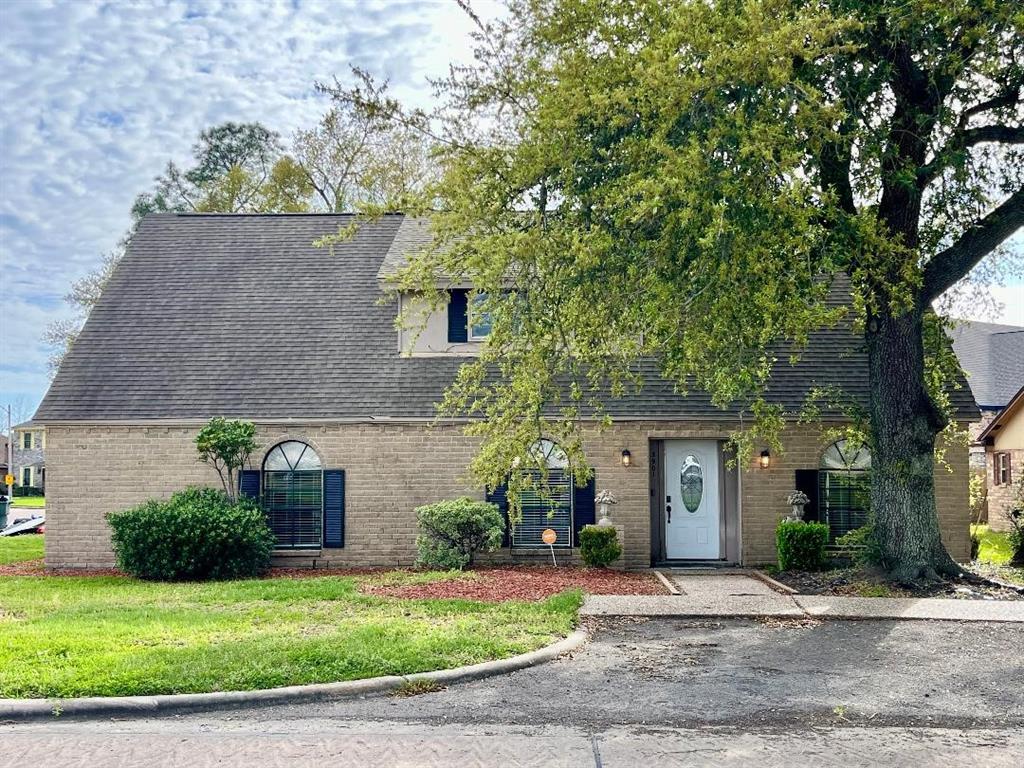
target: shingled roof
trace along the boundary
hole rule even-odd
[[[143,219],[128,251],[57,374],[35,417],[42,422],[195,420],[216,416],[270,420],[428,418],[463,359],[458,357],[403,357],[399,355],[394,306],[381,304],[378,274],[404,221],[397,213],[361,226],[355,237],[331,250],[312,246],[314,240],[351,223],[351,216],[330,214],[242,215],[196,214],[157,214]],[[800,408],[810,387],[832,384],[864,403],[868,389],[866,360],[857,337],[841,328],[818,332],[798,366],[778,362],[768,397],[788,409]],[[714,408],[702,392],[680,397],[671,383],[658,377],[654,360],[644,363],[647,385],[640,392],[609,403],[609,411],[619,417],[722,419],[737,415]],[[959,414],[973,419],[978,413],[966,386],[954,395]]]
[[[1006,406],[1024,383],[1024,327],[965,320],[960,322],[950,331],[954,349],[965,372],[976,400],[983,409],[996,410]]]

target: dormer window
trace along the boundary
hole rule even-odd
[[[463,288],[449,289],[448,320],[448,343],[460,343],[483,340],[491,333],[492,321],[490,314],[483,309],[487,301],[487,293],[476,292]]]

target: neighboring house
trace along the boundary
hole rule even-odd
[[[1000,500],[1008,490],[999,482],[992,464],[993,458],[990,445],[986,445],[981,435],[992,436],[988,431],[994,420],[1007,406],[1024,383],[1024,327],[971,321],[959,321],[950,334],[953,346],[981,412],[981,419],[969,425],[971,470],[984,478],[986,494],[981,516],[997,526],[1003,525],[1002,514],[1005,504]],[[1024,448],[1022,440],[1017,448]],[[989,500],[995,503],[994,509]]]
[[[6,435],[0,435],[0,475],[5,475],[9,473],[8,454],[8,439]],[[4,486],[0,489],[0,493],[5,494],[7,493],[6,486]],[[0,478],[0,482],[2,482],[2,478]]]
[[[1004,531],[1011,528],[1009,513],[1021,504],[1016,492],[1019,486],[1020,472],[1024,470],[1024,386],[1022,386],[1002,411],[992,419],[979,436],[977,442],[984,448],[986,461],[988,522],[993,529]]]
[[[214,415],[255,421],[259,446],[241,479],[241,491],[261,499],[278,539],[278,561],[322,565],[411,565],[415,557],[415,506],[464,494],[504,504],[503,488],[490,494],[467,484],[467,466],[478,445],[457,419],[434,423],[435,407],[462,362],[479,351],[488,320],[475,315],[468,285],[450,289],[450,305],[428,318],[426,330],[414,340],[395,329],[396,303],[381,303],[382,285],[426,236],[424,223],[395,214],[364,224],[353,238],[331,249],[313,247],[313,241],[353,222],[347,215],[269,215],[159,214],[142,220],[129,248],[50,387],[35,419],[46,426],[49,465],[47,564],[65,567],[104,566],[113,562],[106,514],[194,484],[218,484],[214,471],[197,461],[194,435]],[[865,522],[868,450],[828,440],[822,426],[793,424],[784,432],[782,455],[757,455],[740,467],[729,461],[726,438],[741,425],[739,410],[719,410],[700,392],[681,397],[648,360],[645,389],[608,404],[613,426],[584,425],[584,450],[596,476],[587,488],[575,489],[561,450],[548,440],[537,446],[549,463],[555,506],[551,513],[535,499],[524,499],[524,518],[493,561],[551,558],[540,537],[546,527],[557,531],[556,550],[573,557],[580,527],[595,520],[594,490],[608,489],[618,498],[612,519],[622,528],[625,566],[643,567],[655,562],[763,563],[775,559],[775,524],[789,512],[785,496],[799,486],[813,499],[807,513],[840,534]],[[869,387],[862,341],[845,327],[815,333],[801,362],[793,367],[782,353],[768,393],[770,401],[796,412],[812,388],[832,383],[863,404]],[[937,501],[944,540],[955,558],[968,559],[967,449],[953,446],[946,452],[953,471],[936,468]],[[965,423],[978,417],[968,388],[952,392],[957,419]],[[825,412],[826,425],[842,424],[840,412]]]
[[[46,433],[44,425],[35,421],[29,421],[14,426],[12,430],[14,437],[14,474],[17,485],[45,490],[46,476],[45,452],[46,446]]]

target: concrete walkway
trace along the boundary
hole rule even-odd
[[[679,591],[680,595],[636,596],[589,596],[580,613],[591,616],[743,617],[809,617],[855,619],[917,619],[1024,623],[1024,601],[970,600],[927,598],[865,598],[783,594],[756,577],[740,574],[691,574],[669,571],[662,571]]]

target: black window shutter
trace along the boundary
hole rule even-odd
[[[486,501],[497,505],[505,523],[502,543],[502,547],[508,547],[510,544],[510,530],[508,510],[507,491],[507,484],[501,484],[492,491],[489,490],[486,495]]]
[[[323,487],[324,529],[324,546],[330,548],[340,548],[344,546],[345,498],[345,471],[340,469],[324,470]]]
[[[449,289],[450,298],[448,306],[448,343],[468,342],[468,318],[467,314],[468,298],[468,289]]]
[[[574,487],[573,546],[579,546],[579,533],[583,526],[596,523],[596,507],[595,503],[596,487],[596,478],[592,477],[584,488]]]
[[[803,492],[810,500],[804,509],[804,520],[818,522],[819,518],[819,471],[815,469],[796,469],[795,474],[795,489]]]
[[[260,470],[241,470],[239,474],[239,495],[257,500],[259,500],[260,495]]]

